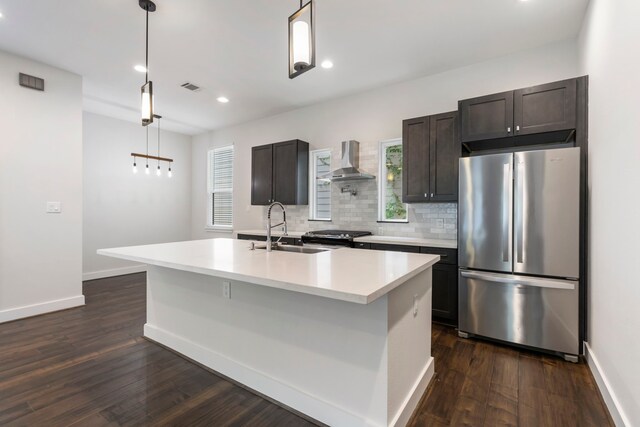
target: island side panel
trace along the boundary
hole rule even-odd
[[[223,296],[223,278],[214,277],[149,265],[146,336],[204,365],[308,415],[332,426],[387,426],[387,343],[388,321],[387,295],[368,306],[260,286],[231,280],[230,300]]]
[[[405,426],[424,393],[434,373],[434,361],[431,355],[431,321],[432,299],[432,268],[428,268],[389,293],[388,298],[388,387],[388,426]]]

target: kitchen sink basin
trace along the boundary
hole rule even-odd
[[[328,251],[331,249],[321,248],[313,248],[301,246],[285,245],[276,245],[272,247],[272,251],[280,251],[297,253],[310,254],[314,254]],[[255,246],[255,249],[259,249],[266,250],[266,245]]]

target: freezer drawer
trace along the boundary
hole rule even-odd
[[[579,288],[579,281],[547,279],[496,273],[490,273],[461,269],[459,273],[459,327],[460,331],[514,343],[567,354],[579,354],[579,330],[578,326]]]

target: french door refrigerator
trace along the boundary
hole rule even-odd
[[[564,354],[567,360],[576,361],[579,353],[579,209],[580,148],[560,148],[554,149],[476,156],[460,159],[459,180],[459,329],[461,336],[476,335]]]

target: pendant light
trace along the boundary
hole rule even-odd
[[[134,159],[133,168],[133,174],[137,173],[136,158],[142,158],[146,159],[145,170],[145,175],[150,175],[149,160],[157,160],[156,176],[161,176],[161,162],[166,162],[169,164],[167,176],[170,178],[172,177],[172,171],[171,167],[174,160],[172,158],[160,157],[160,138],[161,134],[160,121],[163,117],[156,114],[153,118],[157,119],[158,126],[157,141],[157,155],[149,155],[149,127],[145,127],[146,133],[146,154],[138,153],[131,153],[131,155]]]
[[[145,48],[145,83],[141,88],[141,111],[142,125],[147,126],[153,122],[154,114],[153,82],[149,80],[148,75],[149,66],[148,62],[149,50],[149,12],[153,12],[156,10],[156,6],[154,2],[150,0],[139,0],[139,6],[146,12],[146,25]]]
[[[315,67],[315,19],[314,0],[310,0],[303,6],[303,0],[300,0],[300,8],[288,18],[289,28],[288,27],[289,41],[289,78],[292,79],[309,70]]]

